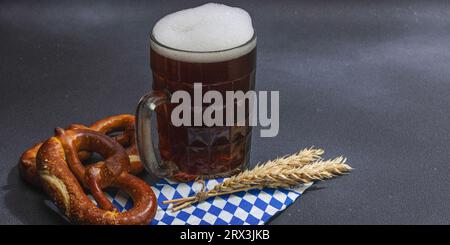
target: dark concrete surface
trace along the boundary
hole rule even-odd
[[[281,104],[280,132],[277,138],[254,138],[252,148],[252,162],[263,161],[313,145],[325,148],[327,158],[344,154],[355,169],[349,176],[317,184],[293,205],[273,220],[270,224],[450,224],[450,170],[449,166],[450,118],[450,2],[414,1],[256,1],[223,1],[231,5],[243,7],[251,13],[258,36],[258,55],[257,90],[280,90]],[[170,12],[197,5],[204,1],[75,1],[29,2],[17,1],[1,1],[0,7],[0,224],[64,224],[62,220],[43,204],[43,195],[22,182],[18,177],[17,161],[22,151],[33,144],[51,135],[54,127],[77,123],[87,124],[106,116],[121,113],[133,113],[139,97],[150,90],[151,84],[148,56],[148,33],[157,19]]]

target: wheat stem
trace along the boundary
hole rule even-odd
[[[177,211],[212,197],[246,191],[253,189],[272,188],[290,188],[305,183],[332,178],[350,171],[352,168],[346,164],[346,158],[340,157],[328,160],[322,160],[321,155],[325,152],[321,149],[310,148],[299,151],[298,153],[271,160],[263,164],[258,164],[251,170],[247,170],[240,173],[227,179],[210,190],[206,191],[202,190],[194,196],[163,201],[164,204],[174,203],[172,207],[172,211]]]

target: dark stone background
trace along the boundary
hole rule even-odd
[[[254,138],[252,149],[252,162],[263,161],[313,145],[326,149],[326,158],[344,154],[355,169],[350,175],[317,184],[293,205],[273,220],[272,224],[450,224],[449,149],[450,134],[450,2],[346,1],[255,1],[223,1],[231,5],[243,7],[251,13],[258,36],[258,57],[257,90],[280,90],[281,102],[280,134],[275,138]],[[54,127],[77,123],[87,124],[106,116],[121,113],[133,113],[139,97],[150,90],[151,82],[148,57],[148,34],[157,19],[170,12],[198,5],[204,1],[179,1],[76,1],[59,1],[45,2],[1,1],[0,6],[0,187],[0,224],[60,224],[64,222],[43,204],[43,195],[22,182],[18,177],[17,161],[21,153],[32,144],[50,136]]]

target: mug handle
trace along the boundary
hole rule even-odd
[[[136,113],[136,141],[139,154],[141,161],[148,172],[159,178],[167,177],[167,170],[162,165],[155,153],[157,149],[153,142],[152,135],[152,126],[151,119],[153,114],[158,106],[170,103],[170,95],[167,91],[159,90],[157,91],[153,91],[143,96],[139,101]]]

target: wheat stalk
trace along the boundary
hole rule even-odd
[[[253,169],[244,171],[227,179],[223,182],[217,185],[212,189],[207,191],[203,189],[195,195],[190,197],[169,200],[162,202],[165,204],[174,203],[172,210],[177,211],[212,197],[243,191],[247,191],[252,189],[273,188],[288,188],[313,181],[328,179],[346,173],[352,169],[346,162],[346,158],[340,157],[328,160],[322,160],[321,155],[325,152],[321,149],[309,148],[299,151],[298,153],[271,160],[263,164],[257,164]]]

